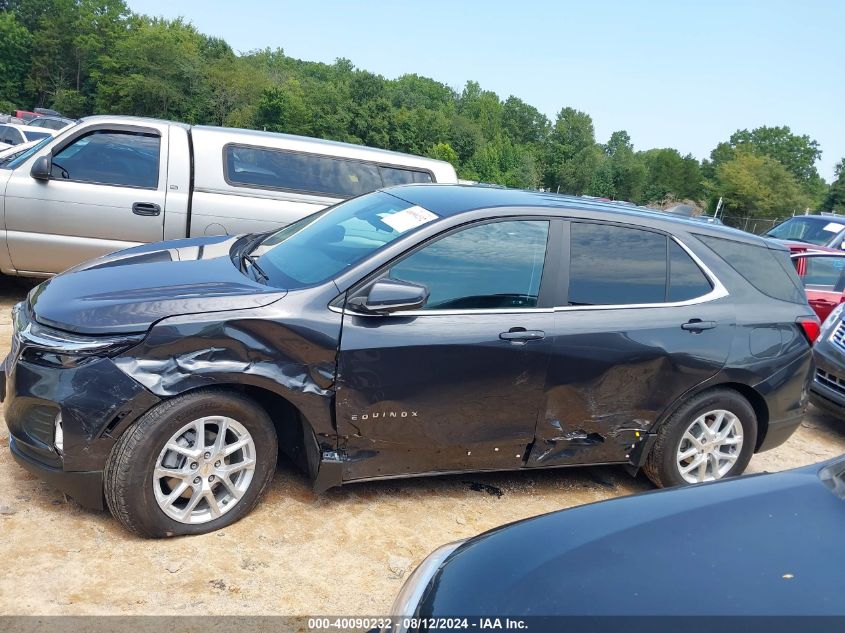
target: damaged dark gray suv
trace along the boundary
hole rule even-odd
[[[228,525],[250,511],[273,476],[279,449],[307,471],[318,491],[355,481],[465,471],[528,469],[591,464],[621,464],[644,471],[658,486],[693,483],[742,473],[754,453],[782,444],[799,424],[806,402],[812,359],[810,347],[819,327],[784,248],[753,235],[622,206],[548,194],[458,186],[412,185],[377,192],[347,201],[271,234],[198,238],[141,246],[94,260],[39,285],[16,309],[13,348],[3,367],[11,452],[22,465],[90,507],[108,507],[125,527],[147,536],[202,533]]]

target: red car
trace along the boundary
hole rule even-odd
[[[843,240],[845,240],[845,216],[823,215],[804,215],[793,217],[775,226],[762,236],[772,238],[784,243],[793,253],[812,251],[832,252],[841,253],[843,249]]]
[[[834,308],[845,300],[845,252],[809,252],[793,254],[792,259],[799,276],[802,280],[809,303],[819,318],[823,322]]]

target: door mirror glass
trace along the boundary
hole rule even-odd
[[[429,295],[428,289],[420,285],[402,281],[389,279],[381,279],[371,286],[367,295],[352,298],[348,303],[350,308],[357,311],[373,314],[387,314],[398,311],[419,309],[425,305]]]
[[[40,156],[35,162],[31,170],[31,175],[34,179],[46,181],[51,179],[51,156]]]

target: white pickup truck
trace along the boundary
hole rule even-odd
[[[367,147],[310,138],[246,130],[188,125],[161,120],[118,116],[94,116],[62,130],[11,161],[0,163],[0,209],[3,215],[2,238],[7,248],[0,247],[0,271],[6,275],[48,276],[105,253],[143,243],[187,237],[269,231],[347,198],[392,185],[427,182],[456,183],[455,169],[447,162]]]

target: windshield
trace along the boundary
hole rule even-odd
[[[439,218],[436,214],[384,192],[374,192],[339,204],[331,208],[304,218],[268,236],[253,251],[261,267],[267,274],[271,285],[288,289],[295,289],[317,284],[336,276],[404,234]]]
[[[817,216],[812,219],[803,217],[794,217],[778,225],[766,233],[766,236],[784,240],[793,240],[805,242],[817,245],[826,245],[845,228],[845,217],[839,218],[831,216],[829,221],[819,220]]]
[[[52,140],[52,137],[49,135],[39,142],[21,153],[15,153],[13,157],[6,157],[11,159],[7,161],[3,159],[0,159],[0,168],[5,169],[14,169],[24,162],[41,148],[47,144]]]

